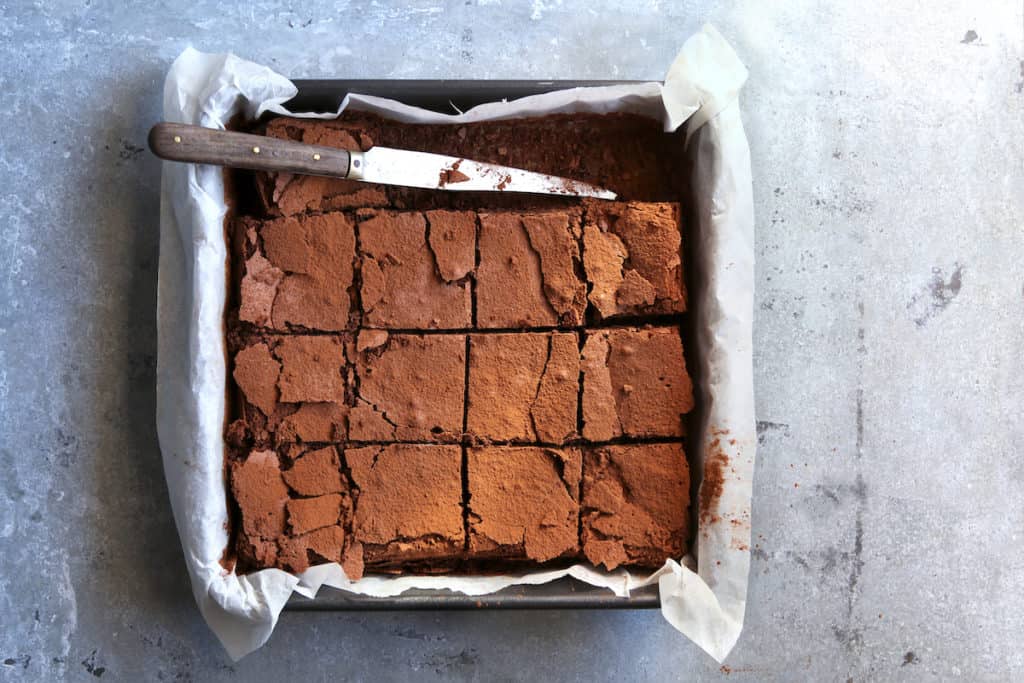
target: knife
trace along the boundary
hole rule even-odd
[[[493,191],[547,194],[615,199],[616,194],[608,190],[575,180],[450,156],[382,147],[374,147],[364,152],[349,151],[332,147],[308,145],[293,141],[189,125],[163,122],[157,124],[150,130],[148,141],[151,151],[162,159],[249,169],[335,177],[365,182],[454,191]]]

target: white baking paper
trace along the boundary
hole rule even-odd
[[[743,623],[749,565],[751,485],[756,442],[752,378],[753,221],[752,184],[748,145],[739,115],[738,93],[748,73],[716,29],[708,25],[686,42],[662,83],[565,90],[506,102],[485,104],[459,115],[438,114],[380,98],[351,94],[342,104],[402,121],[452,123],[537,116],[560,112],[633,112],[661,119],[668,131],[687,123],[686,147],[691,164],[698,225],[688,226],[700,283],[690,297],[699,329],[696,344],[705,417],[694,476],[700,475],[706,459],[724,478],[720,492],[702,509],[693,552],[651,574],[600,571],[586,565],[507,576],[369,576],[352,583],[336,564],[313,567],[298,577],[273,569],[242,576],[224,570],[220,563],[228,541],[223,436],[226,372],[223,326],[226,253],[223,224],[226,209],[221,169],[209,166],[166,162],[163,168],[158,308],[157,425],[171,501],[196,600],[203,616],[234,660],[260,647],[271,635],[280,611],[293,591],[312,598],[323,584],[372,596],[393,596],[411,588],[445,588],[471,595],[483,595],[514,584],[540,584],[568,575],[626,597],[632,589],[658,582],[664,618],[718,661],[722,661],[738,639]],[[237,113],[253,118],[266,111],[288,114],[283,104],[297,92],[292,82],[271,70],[230,55],[204,54],[188,48],[173,64],[163,89],[165,120],[221,128]]]

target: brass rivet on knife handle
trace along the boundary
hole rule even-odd
[[[328,147],[307,145],[293,141],[182,124],[158,123],[150,130],[148,141],[151,152],[166,160],[209,164],[257,170],[329,176],[345,178],[349,176],[350,156],[349,151]]]

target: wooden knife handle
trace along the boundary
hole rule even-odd
[[[149,133],[148,142],[151,151],[159,157],[171,161],[190,162],[256,170],[330,176],[345,178],[349,175],[351,156],[348,151],[331,147],[308,145],[287,140],[189,125],[164,122],[156,124]]]

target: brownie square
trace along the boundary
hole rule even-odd
[[[480,262],[476,277],[477,325],[481,328],[519,328],[561,326],[578,326],[583,323],[586,306],[586,286],[580,275],[580,214],[575,208],[557,211],[511,212],[488,212],[479,214],[480,223],[479,242]]]
[[[257,173],[257,189],[264,208],[271,215],[290,215],[308,212],[325,212],[338,209],[383,206],[389,202],[384,186],[328,177],[279,173]],[[374,143],[374,126],[356,123],[344,124],[336,121],[278,118],[267,123],[265,134],[270,137],[293,140],[306,144],[327,146],[354,151],[367,151]]]
[[[294,328],[325,331],[345,330],[349,325],[355,251],[355,231],[353,218],[341,212],[322,215],[289,217],[263,222],[246,219],[235,222],[236,242],[241,240],[245,256],[239,289],[239,320],[283,332]]]
[[[347,358],[344,336],[271,335],[253,342],[239,350],[233,357],[233,377],[242,395],[241,420],[250,437],[260,443],[272,438],[276,443],[337,441],[345,438],[348,407],[346,403],[347,373]]]
[[[352,542],[345,530],[351,519],[352,503],[349,488],[341,473],[340,462],[333,446],[306,453],[300,449],[292,453],[294,459],[292,468],[282,471],[282,458],[273,450],[253,451],[244,460],[234,462],[230,470],[231,487],[242,521],[238,546],[242,562],[254,568],[280,566],[294,573],[305,571],[312,563],[340,562],[351,579],[362,574],[361,549]],[[313,488],[318,494],[308,497],[297,497]]]
[[[579,489],[583,454],[577,448],[507,447],[492,446],[467,449],[467,478],[469,490],[469,550],[471,558],[497,558],[541,562],[578,555]]]
[[[685,539],[689,501],[689,472],[682,444],[678,443],[609,445],[589,449],[584,453],[581,520],[583,553],[590,562],[610,570],[622,565],[660,567],[667,558],[680,559],[685,551]]]
[[[574,333],[500,333],[470,335],[469,398],[467,428],[471,436],[484,441],[508,441],[558,444],[576,436],[579,366],[578,336]]]
[[[366,331],[361,331],[357,343],[365,349],[355,353],[355,404],[351,413],[349,437],[356,441],[435,441],[458,442],[462,434],[465,386],[466,341],[464,335],[430,335],[394,334],[365,341]],[[367,348],[371,342],[378,345]]]
[[[588,331],[583,349],[582,365],[583,381],[583,437],[589,441],[600,442],[622,437],[678,437],[684,434],[683,415],[693,409],[693,396],[690,378],[686,370],[679,330],[674,327],[654,328],[620,328]]]
[[[595,202],[588,204],[583,227],[584,263],[588,282],[590,286],[589,300],[601,318],[682,313],[686,308],[686,295],[683,279],[681,255],[680,209],[677,203]]]
[[[453,445],[391,444],[348,449],[344,456],[354,484],[358,488],[352,527],[355,538],[361,545],[365,564],[373,565],[451,557],[460,554],[464,546],[462,502],[461,447]]]
[[[475,251],[475,220],[473,233],[459,229],[465,222],[449,218],[439,220],[448,230],[439,225],[439,236],[429,240],[427,217],[422,212],[367,211],[359,213],[359,250],[361,263],[363,324],[368,327],[395,329],[454,329],[470,327],[472,322],[471,287],[463,275],[449,282],[441,273],[461,270],[464,264],[463,255],[468,251]],[[438,268],[439,261],[430,245],[439,244],[445,265],[444,271]]]

